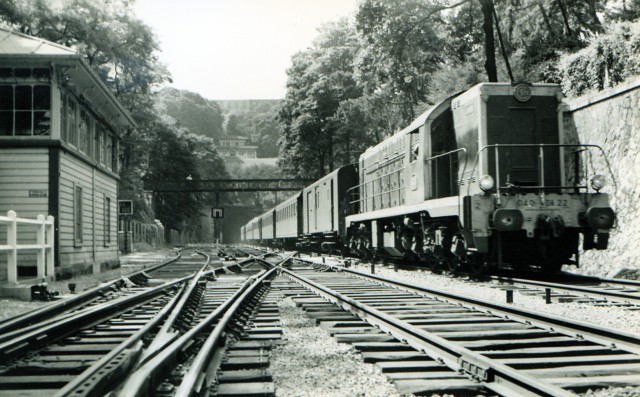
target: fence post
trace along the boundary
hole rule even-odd
[[[47,225],[45,229],[46,231],[46,238],[45,240],[48,247],[46,258],[46,274],[49,279],[52,280],[54,279],[54,257],[55,243],[54,238],[55,224],[53,216],[49,215],[46,219]]]
[[[8,282],[13,283],[17,283],[17,219],[16,221],[17,216],[15,211],[11,210],[7,212],[7,216],[10,220],[7,227],[7,244],[10,248],[7,252],[7,276]]]
[[[36,242],[39,247],[37,253],[37,278],[45,278],[45,249],[46,251],[45,242],[45,220],[44,215],[40,214],[37,217],[37,231]]]

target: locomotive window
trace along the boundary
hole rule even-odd
[[[419,130],[414,130],[416,131],[412,131],[409,135],[410,139],[410,162],[413,162],[417,160],[419,152]]]

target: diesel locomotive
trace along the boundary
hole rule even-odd
[[[562,97],[560,86],[552,84],[483,83],[435,105],[402,130],[361,154],[357,166],[350,165],[333,172],[267,213],[267,219],[252,221],[243,227],[243,238],[248,242],[293,244],[295,240],[278,239],[279,227],[287,228],[287,236],[297,235],[295,242],[299,247],[350,252],[365,257],[392,257],[418,260],[431,267],[467,268],[482,273],[493,267],[530,268],[556,272],[562,264],[578,264],[580,244],[584,250],[607,248],[609,233],[615,223],[615,214],[609,203],[609,194],[602,192],[609,180],[614,182],[605,154],[599,146],[569,142],[563,131]],[[292,212],[296,222],[275,216],[283,205],[295,203],[296,210]],[[262,221],[274,228],[264,235],[253,233]]]

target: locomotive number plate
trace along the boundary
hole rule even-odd
[[[567,198],[557,197],[551,197],[542,199],[539,197],[532,198],[528,197],[520,197],[515,200],[516,207],[526,209],[538,209],[561,208],[567,208],[570,206],[570,202]]]

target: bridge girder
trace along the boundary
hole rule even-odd
[[[301,190],[315,180],[307,179],[211,179],[209,180],[187,180],[177,183],[173,182],[149,183],[145,183],[145,190],[152,191],[155,193],[206,192],[247,192],[270,191],[274,192],[281,191],[294,191]]]

